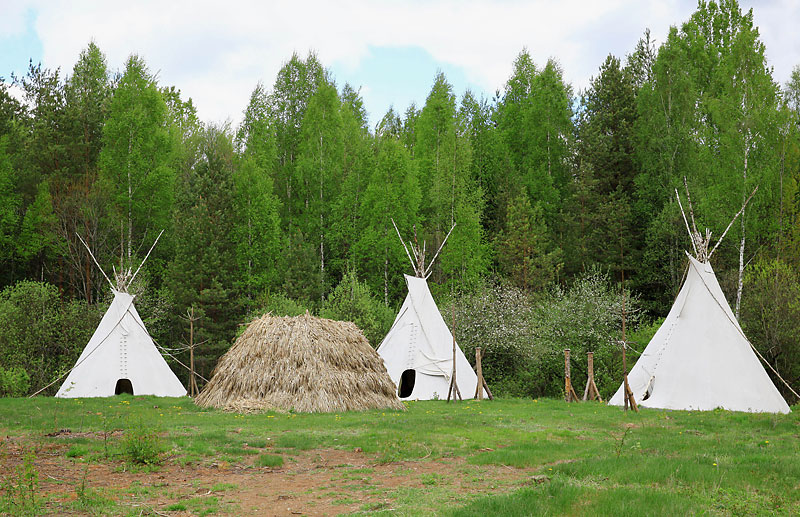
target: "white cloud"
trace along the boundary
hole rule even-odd
[[[372,47],[421,46],[438,61],[463,68],[469,80],[491,92],[502,87],[511,70],[512,61],[523,47],[527,47],[538,64],[553,56],[560,61],[567,79],[577,88],[584,88],[608,53],[621,56],[630,51],[648,26],[659,43],[664,40],[670,26],[684,22],[696,7],[693,0],[647,1],[626,0],[500,1],[449,0],[400,2],[387,0],[367,2],[353,0],[302,2],[229,1],[225,2],[169,1],[105,2],[32,0],[30,4],[14,1],[2,6],[4,22],[0,22],[0,35],[12,33],[30,5],[37,10],[36,31],[43,44],[44,65],[70,70],[82,50],[92,38],[107,55],[111,68],[120,69],[129,53],[140,53],[163,84],[174,85],[193,98],[202,118],[209,120],[239,119],[256,81],[271,85],[279,68],[295,51],[303,55],[314,49],[324,64],[337,63],[355,70]],[[800,7],[784,0],[754,7],[777,79],[785,81],[800,51],[800,39],[793,23],[800,18]]]

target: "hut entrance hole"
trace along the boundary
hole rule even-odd
[[[127,394],[134,395],[132,384],[130,380],[122,378],[118,380],[115,387],[115,395]]]
[[[407,369],[402,373],[398,387],[398,394],[399,398],[405,398],[410,397],[412,393],[414,388],[415,382],[416,371],[412,369]]]

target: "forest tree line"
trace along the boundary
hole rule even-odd
[[[357,322],[377,347],[406,293],[402,273],[413,273],[391,219],[406,239],[416,239],[431,255],[456,223],[428,279],[442,309],[454,304],[459,316],[456,332],[465,349],[484,346],[486,376],[509,395],[557,395],[558,356],[563,348],[598,351],[600,385],[606,393],[617,385],[622,277],[633,325],[652,333],[680,288],[691,246],[675,194],[677,188],[686,204],[685,177],[699,224],[719,236],[756,186],[758,190],[715,254],[713,265],[730,303],[751,340],[791,384],[800,383],[800,192],[800,67],[785,86],[775,82],[752,16],[731,0],[700,2],[695,13],[657,45],[647,31],[627,56],[607,56],[584,91],[574,91],[556,58],[537,64],[523,48],[505,85],[492,97],[456,96],[445,75],[438,72],[425,102],[399,113],[391,109],[372,128],[357,88],[339,84],[313,53],[288,59],[270,87],[257,83],[239,125],[205,123],[177,87],[160,85],[141,56],[131,55],[118,73],[110,70],[101,48],[90,42],[69,73],[32,63],[26,75],[0,81],[0,371],[0,394],[29,394],[69,370],[111,300],[109,285],[77,236],[84,239],[106,272],[136,269],[161,230],[165,232],[131,290],[151,335],[179,359],[186,359],[187,310],[195,309],[198,370],[206,377],[250,316],[266,311],[287,314],[305,312]],[[23,102],[10,95],[11,84],[25,93]],[[170,360],[182,380],[187,372]]]

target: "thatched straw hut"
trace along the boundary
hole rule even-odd
[[[275,409],[308,412],[325,412],[374,409],[378,408],[403,409],[403,405],[396,396],[395,388],[380,357],[371,346],[355,324],[313,317],[307,313],[296,317],[275,317],[268,314],[254,320],[218,363],[208,384],[196,400],[197,405],[238,411]]]

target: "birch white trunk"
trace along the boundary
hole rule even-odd
[[[320,133],[319,141],[320,163],[319,177],[320,181],[319,185],[320,205],[320,211],[319,215],[320,221],[320,232],[319,236],[320,242],[320,283],[324,284],[324,268],[325,264],[324,245],[324,219],[323,215],[324,199],[324,162],[323,139],[322,133]],[[323,294],[320,299],[324,299]]]
[[[131,264],[132,250],[131,248],[132,244],[132,192],[130,158],[133,137],[131,133],[129,137],[129,151],[127,163],[128,196],[128,235],[127,252],[128,264]],[[124,268],[122,264],[120,266],[123,270]]]
[[[745,228],[745,213],[744,204],[746,201],[746,191],[743,187],[743,207],[741,217],[741,237],[739,249],[739,261],[738,278],[737,293],[735,307],[735,317],[739,320],[740,307],[743,288],[743,271],[745,266],[744,261],[745,239],[746,241]],[[745,138],[744,166],[743,175],[743,184],[746,184],[746,181],[748,169],[748,164],[749,142],[746,136]]]

